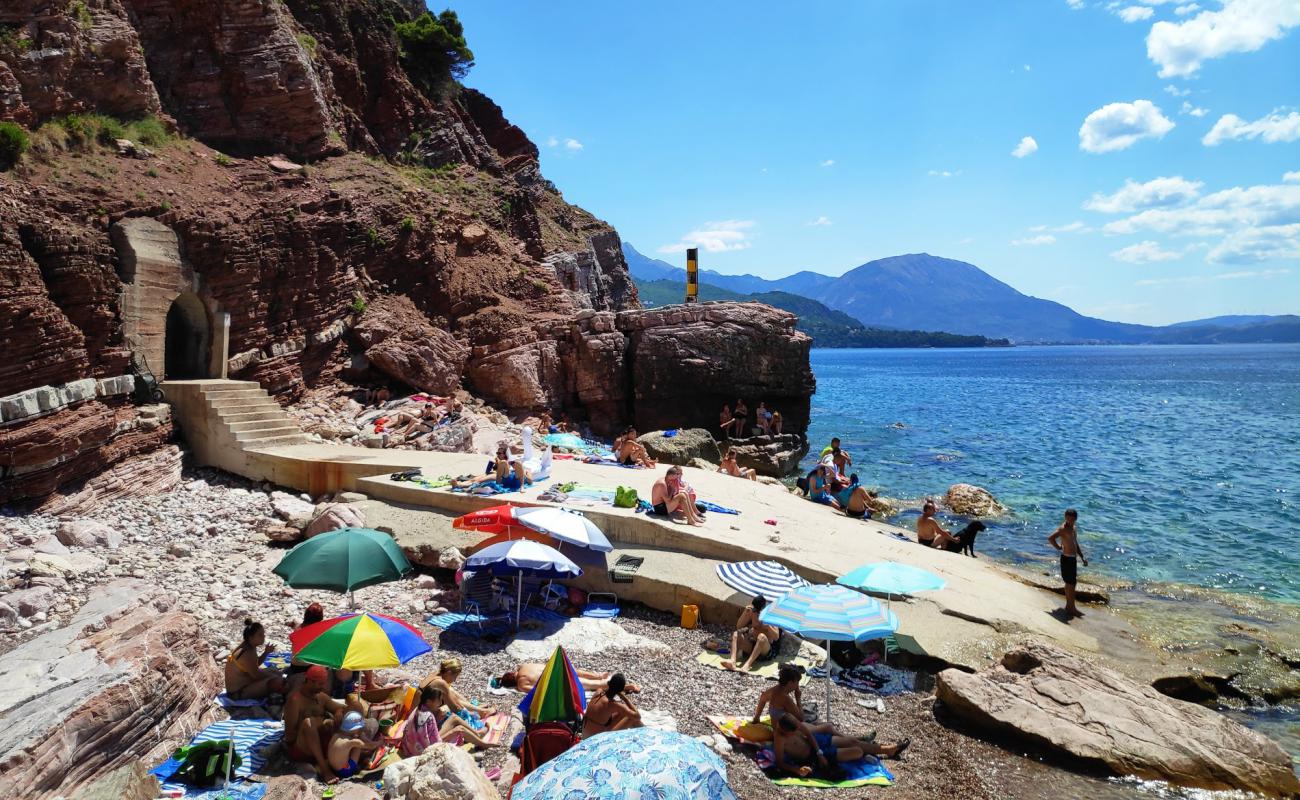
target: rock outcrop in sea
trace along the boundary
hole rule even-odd
[[[804,430],[813,383],[806,335],[795,332],[793,316],[758,304],[719,304],[641,311],[616,230],[566,200],[540,173],[537,148],[487,96],[451,82],[431,92],[403,66],[394,24],[424,10],[416,3],[287,0],[282,3],[205,3],[194,0],[117,0],[63,5],[17,0],[1,9],[0,118],[28,128],[33,146],[0,180],[0,490],[0,501],[69,512],[140,489],[167,489],[179,481],[181,456],[170,419],[152,408],[148,377],[227,377],[256,381],[286,405],[333,381],[450,394],[463,387],[512,414],[551,408],[606,434],[632,422],[645,429],[712,424],[722,404],[741,394],[781,407],[789,430]]]

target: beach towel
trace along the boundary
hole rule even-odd
[[[644,727],[671,732],[678,732],[678,721],[669,713],[653,709],[648,709],[642,708],[640,711],[642,723]]]
[[[267,653],[264,658],[262,664],[263,667],[282,672],[288,670],[291,662],[292,653],[288,651],[283,652]]]
[[[486,733],[479,731],[479,735],[488,745],[495,745],[501,742],[510,725],[511,716],[503,712],[499,712],[482,720],[486,727]]]
[[[426,623],[444,630],[478,637],[481,624],[482,634],[500,634],[509,631],[514,619],[513,615],[486,616],[456,612],[446,612],[426,618]],[[528,606],[522,610],[522,619],[549,623],[560,622],[569,619],[563,615],[545,608]]]
[[[227,693],[223,692],[215,698],[213,702],[217,705],[228,710],[259,707],[265,707],[268,703],[268,698],[234,699],[230,698]]]
[[[239,765],[232,773],[232,784],[235,778],[243,779],[261,771],[268,761],[270,756],[284,738],[283,722],[258,720],[224,720],[208,726],[193,736],[187,746],[199,745],[203,742],[234,739],[234,748],[240,759]],[[182,783],[170,780],[183,763],[173,757],[149,772],[161,781],[163,790],[188,790],[194,788]],[[210,796],[205,794],[191,794],[187,792],[186,797]]]
[[[696,506],[708,512],[714,512],[722,514],[735,515],[739,515],[740,511],[717,505],[710,502],[697,500]]]
[[[844,774],[841,779],[834,781],[825,778],[792,776],[784,773],[777,773],[779,777],[773,777],[772,782],[777,785],[813,788],[850,788],[868,786],[892,786],[895,778],[876,757],[867,757],[858,761],[838,763]],[[766,759],[770,761],[774,758],[768,749]]]
[[[760,661],[744,674],[752,675],[775,680],[778,674],[779,664],[786,662],[803,666],[809,670],[813,665],[809,660],[801,656],[796,656],[792,658],[776,658]],[[723,670],[722,661],[731,660],[729,656],[709,651],[703,651],[695,658],[700,664]],[[800,682],[801,686],[807,685],[810,679],[810,674],[805,674]]]
[[[861,692],[887,696],[894,696],[913,691],[915,680],[915,672],[880,664],[868,665],[860,665],[849,670],[841,670],[832,674],[832,680],[840,686]],[[824,679],[827,673],[825,667],[813,667],[808,674],[813,678]]]
[[[746,742],[771,741],[772,735],[770,715],[764,715],[757,724],[751,722],[752,717],[746,716],[715,716],[705,717],[724,736]]]

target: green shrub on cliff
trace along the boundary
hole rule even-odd
[[[27,149],[30,142],[27,132],[17,124],[10,122],[0,122],[0,170],[4,170],[15,164]]]
[[[413,83],[429,94],[435,94],[446,87],[450,80],[463,78],[472,66],[474,57],[465,39],[463,27],[454,11],[447,8],[436,17],[427,11],[412,21],[396,23],[395,30],[400,48],[401,61]]]

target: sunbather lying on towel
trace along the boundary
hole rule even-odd
[[[546,665],[539,662],[519,663],[516,670],[504,673],[498,680],[500,685],[509,688],[514,688],[521,692],[527,693],[535,686]],[[604,691],[609,684],[614,674],[609,672],[600,673],[577,669],[577,674],[585,690],[595,692]],[[630,693],[640,692],[638,685],[627,683],[623,691]]]
[[[787,713],[774,726],[773,749],[777,768],[788,774],[807,777],[816,773],[835,780],[839,773],[838,763],[856,761],[869,754],[889,758],[898,758],[910,744],[910,739],[906,738],[893,745],[882,745],[845,735],[831,727],[829,731],[817,732]],[[828,723],[822,727],[830,727]]]
[[[366,670],[359,674],[349,669],[335,670],[334,677],[329,694],[334,699],[343,701],[348,709],[358,712],[364,717],[368,714],[370,703],[386,701],[396,686],[382,685],[376,679],[373,670]]]
[[[225,665],[225,683],[227,696],[234,700],[247,700],[264,698],[273,693],[282,693],[285,689],[286,682],[279,672],[261,667],[263,660],[273,646],[266,644],[265,630],[261,624],[250,619],[246,619],[241,643],[230,654]]]
[[[326,783],[336,783],[339,779],[329,765],[325,752],[334,729],[333,714],[346,707],[342,702],[329,697],[325,690],[329,679],[327,670],[323,666],[313,665],[305,672],[305,680],[288,696],[284,710],[284,744],[288,757],[293,761],[314,765],[317,770],[319,779]]]
[[[520,459],[511,455],[505,445],[500,445],[495,460],[489,463],[489,471],[485,474],[468,478],[456,478],[451,481],[452,488],[472,488],[479,485],[495,481],[508,490],[515,491],[531,483],[532,477]]]

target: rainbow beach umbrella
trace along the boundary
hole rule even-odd
[[[324,620],[294,631],[290,636],[294,659],[334,669],[361,670],[394,667],[433,650],[414,627],[399,619],[365,612]]]
[[[557,721],[567,722],[581,719],[585,711],[586,703],[585,691],[578,674],[561,646],[557,646],[544,669],[537,683],[518,706],[527,724]]]

